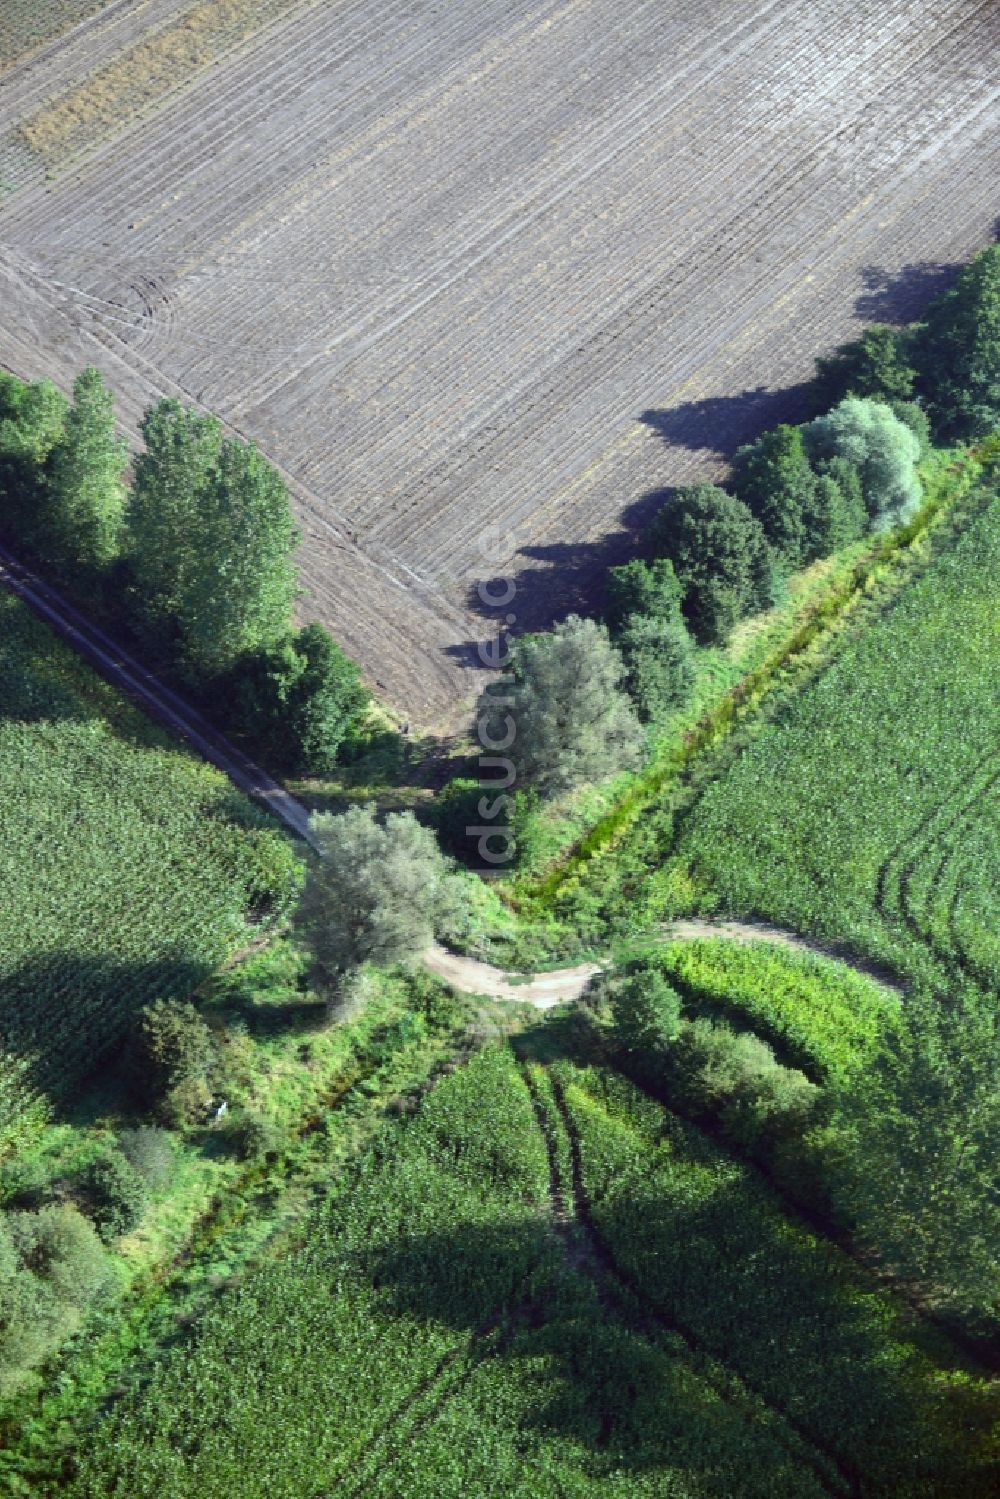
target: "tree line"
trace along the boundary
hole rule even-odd
[[[298,591],[293,553],[298,541],[283,480],[253,444],[224,436],[221,423],[167,397],[146,410],[142,425],[143,446],[126,483],[126,447],[115,431],[112,396],[97,369],[89,367],[76,378],[71,402],[48,380],[28,384],[0,374],[0,528],[74,595],[130,635],[159,669],[178,679],[224,728],[239,733],[274,769],[291,774],[320,774],[333,769],[338,750],[369,700],[356,667],[322,627],[312,623],[296,630],[292,614]]]
[[[737,451],[727,487],[702,482],[678,488],[664,503],[643,537],[642,556],[609,570],[603,619],[570,616],[549,632],[513,641],[503,692],[486,689],[476,711],[490,741],[502,736],[504,723],[515,724],[516,791],[512,791],[510,817],[523,854],[531,852],[533,812],[540,799],[639,764],[648,726],[655,727],[687,702],[693,684],[695,647],[725,646],[740,619],[777,603],[790,573],[857,540],[866,532],[893,528],[911,519],[922,499],[917,467],[933,441],[942,444],[984,438],[1000,423],[1000,245],[983,250],[931,304],[922,322],[900,329],[877,324],[818,364],[812,392],[816,415],[800,425],[781,424]],[[464,777],[448,784],[439,800],[439,826],[446,845],[460,853],[482,792],[478,782]]]

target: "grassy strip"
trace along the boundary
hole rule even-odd
[[[431,1028],[412,1026],[413,998],[404,977],[387,976],[359,1019],[313,1036],[312,1053],[293,1078],[292,1054],[303,1050],[293,1031],[260,1048],[252,1071],[244,1064],[244,1092],[251,1100],[261,1088],[271,1123],[281,1131],[281,1145],[262,1156],[240,1163],[217,1132],[200,1132],[176,1144],[174,1173],[137,1232],[117,1244],[115,1292],[65,1348],[0,1407],[0,1479],[15,1493],[34,1493],[40,1478],[54,1479],[79,1432],[113,1394],[142,1380],[153,1356],[203,1311],[223,1286],[236,1284],[254,1265],[293,1245],[315,1198],[384,1123],[389,1104],[422,1086],[462,1042],[470,1012],[458,1003]],[[265,1091],[268,1077],[275,1084],[269,1097]],[[235,989],[216,1002],[232,1001]]]
[[[981,450],[967,450],[950,463],[940,466],[930,479],[926,501],[911,522],[879,540],[852,566],[846,577],[819,598],[789,637],[722,697],[678,743],[673,745],[631,784],[616,806],[579,841],[563,862],[536,883],[522,885],[511,897],[518,910],[545,911],[556,896],[588,863],[620,839],[667,786],[679,779],[699,757],[722,741],[778,687],[787,687],[789,677],[815,666],[817,647],[863,599],[892,582],[895,568],[955,503],[966,495],[981,472],[984,460],[993,455],[984,444]]]

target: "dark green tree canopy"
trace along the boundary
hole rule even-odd
[[[739,617],[773,603],[775,586],[771,552],[762,528],[742,501],[713,484],[702,483],[678,489],[662,508],[650,528],[649,541],[654,552],[670,559],[683,589],[683,607],[696,638],[705,643],[722,643]]]
[[[251,737],[270,767],[290,775],[322,775],[334,770],[343,740],[370,699],[358,669],[320,625],[314,623],[286,636],[280,643],[239,659],[221,690],[232,704],[233,726]]]
[[[610,568],[607,577],[607,623],[612,634],[617,634],[624,627],[630,616],[639,615],[662,620],[680,620],[682,589],[670,561],[663,557],[650,563],[635,559],[623,565]]]
[[[687,699],[694,681],[693,644],[690,634],[680,618],[666,618],[638,614],[630,617],[620,637],[619,643],[626,666],[626,686],[642,721],[657,723]]]
[[[866,329],[859,339],[842,345],[833,356],[816,359],[816,396],[821,409],[827,409],[849,396],[874,399],[886,402],[907,401],[912,397],[916,372],[910,360],[910,331],[877,324]]]
[[[126,498],[123,476],[126,459],[126,443],[116,436],[112,397],[97,369],[89,366],[74,381],[73,402],[66,417],[63,433],[51,452],[45,507],[46,550],[58,567],[82,569],[87,574],[101,574],[115,561],[121,551]]]
[[[805,545],[803,561],[810,562],[828,555],[857,540],[867,528],[868,518],[857,471],[844,460],[830,460],[823,471],[818,473],[809,506],[804,513]],[[838,472],[838,465],[843,465],[843,472]]]
[[[253,445],[226,438],[201,493],[197,527],[198,546],[186,560],[178,588],[176,611],[182,664],[195,680],[216,676],[230,669],[241,656],[276,644],[286,634],[298,585],[290,555],[297,540],[283,480]]]
[[[738,497],[758,521],[784,567],[794,570],[804,558],[808,549],[804,516],[812,501],[815,478],[805,451],[801,431],[796,427],[785,424],[765,433],[753,444],[740,448],[736,455],[733,483]]]
[[[63,434],[69,405],[62,393],[49,381],[27,384],[0,370],[0,528],[17,537],[39,554],[44,554],[46,509],[45,464]]]
[[[200,521],[204,493],[219,456],[222,439],[222,426],[215,418],[202,416],[171,398],[162,400],[146,412],[142,425],[144,449],[136,460],[128,516],[130,563],[137,582],[145,625],[159,639],[169,639],[176,626],[186,580],[200,549]]]
[[[1000,422],[1000,245],[991,245],[961,271],[955,285],[932,303],[923,325],[916,330],[912,355],[917,370],[916,391],[925,403],[935,434],[942,439],[978,438],[990,434]]]

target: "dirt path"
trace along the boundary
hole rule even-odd
[[[488,997],[529,1003],[540,1009],[547,1009],[565,1001],[579,998],[591,978],[600,971],[600,965],[591,963],[560,969],[530,980],[503,971],[488,964],[449,951],[435,944],[423,956],[424,965],[432,972],[458,989]]]
[[[423,963],[429,970],[455,987],[471,993],[530,1004],[543,1010],[580,997],[592,977],[603,969],[601,964],[587,963],[552,971],[531,979],[505,972],[486,963],[451,952],[435,944],[424,954]],[[683,941],[723,937],[742,944],[764,941],[802,952],[835,959],[899,995],[903,988],[876,966],[786,930],[763,923],[728,921],[713,922],[692,919],[675,922],[664,927],[659,941]]]

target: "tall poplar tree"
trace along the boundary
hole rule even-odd
[[[227,438],[219,449],[217,461],[201,489],[195,535],[197,545],[185,559],[174,605],[183,670],[197,680],[227,672],[244,655],[276,645],[287,632],[297,591],[296,572],[290,556],[297,540],[283,480],[255,447]]]
[[[167,645],[176,631],[175,621],[187,575],[200,549],[200,519],[204,494],[219,455],[223,433],[219,420],[182,407],[177,400],[167,397],[146,411],[142,425],[144,449],[136,461],[128,515],[129,556],[138,591],[142,620],[150,636],[161,645]]]
[[[80,569],[89,574],[103,573],[116,559],[121,549],[126,499],[123,477],[127,448],[115,431],[112,396],[96,367],[88,367],[74,380],[73,398],[62,436],[51,453],[44,509],[44,530],[53,562],[65,569]]]

